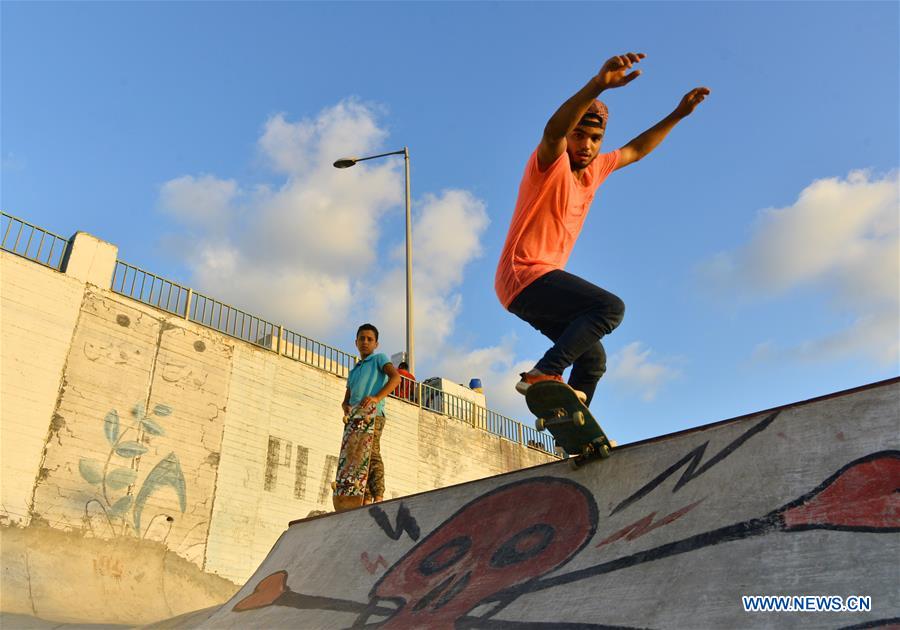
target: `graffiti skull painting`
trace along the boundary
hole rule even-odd
[[[455,621],[481,605],[494,603],[491,613],[504,604],[503,590],[521,585],[561,566],[574,556],[593,537],[597,521],[597,508],[593,498],[582,486],[560,478],[542,477],[508,485],[482,496],[463,507],[395,564],[375,585],[370,594],[373,603],[386,600],[399,605],[399,610],[383,627],[410,627],[453,628]]]

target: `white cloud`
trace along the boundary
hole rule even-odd
[[[336,159],[377,153],[376,149],[387,136],[387,132],[378,127],[373,106],[363,104],[354,99],[347,99],[334,106],[324,110],[314,119],[305,119],[295,123],[288,122],[283,113],[270,117],[258,144],[262,152],[277,172],[293,176],[305,176],[311,173],[327,171]]]
[[[463,303],[459,290],[466,265],[482,254],[480,239],[489,222],[484,203],[465,190],[445,190],[440,195],[427,194],[418,205],[420,209],[413,221],[413,287],[414,291],[415,351],[416,358],[443,356]],[[402,245],[395,258],[399,263],[373,287],[374,314],[378,321],[384,322],[384,340],[399,348],[405,346],[406,297],[405,260]],[[403,243],[405,237],[397,234],[398,242]]]
[[[232,205],[239,193],[237,183],[233,180],[224,180],[208,175],[196,177],[187,175],[166,182],[161,188],[159,199],[160,208],[184,224],[206,226],[210,228],[223,225],[230,220],[233,209]]]
[[[605,380],[638,394],[646,401],[654,400],[660,389],[671,380],[678,378],[681,374],[680,370],[672,365],[673,360],[651,360],[651,349],[645,348],[641,342],[632,342],[608,358],[608,369]]]
[[[900,326],[896,317],[887,312],[869,316],[864,316],[857,319],[848,327],[820,338],[782,347],[772,341],[766,341],[757,345],[752,355],[752,359],[759,362],[767,362],[791,360],[813,363],[824,361],[839,360],[847,356],[863,352],[883,365],[889,365],[900,356]]]
[[[468,385],[471,378],[479,378],[482,382],[488,407],[521,421],[527,422],[531,416],[524,401],[524,397],[514,389],[520,373],[534,367],[535,359],[517,359],[515,350],[518,340],[514,333],[504,336],[499,345],[475,349],[468,351],[448,348],[437,366],[439,373],[456,382]]]
[[[871,357],[883,363],[897,362],[898,319],[900,315],[900,229],[898,225],[898,180],[896,172],[881,178],[874,178],[865,171],[853,171],[844,179],[832,178],[815,181],[801,192],[796,202],[788,207],[762,210],[748,243],[736,251],[720,253],[702,266],[701,271],[710,284],[726,293],[751,294],[760,300],[811,287],[825,292],[836,312],[850,314],[856,323],[843,330],[838,330],[820,339],[808,340],[781,351],[770,341],[756,351],[756,358],[792,356],[807,360],[829,360],[855,354]]]
[[[402,157],[362,162],[349,169],[335,169],[332,165],[336,158],[380,153],[388,133],[377,124],[375,109],[350,98],[314,116],[293,123],[280,113],[266,121],[257,144],[261,155],[276,175],[273,185],[246,192],[233,180],[187,175],[170,180],[160,188],[160,208],[197,232],[190,248],[180,247],[192,272],[191,284],[206,294],[307,335],[352,350],[352,336],[360,320],[374,321],[382,330],[382,350],[390,353],[405,346],[405,262],[402,252],[405,232],[384,234],[382,226],[389,214],[402,218],[403,184]],[[465,190],[446,190],[439,194],[425,194],[414,203],[414,279],[418,357],[440,356],[462,306],[459,290],[466,265],[481,254],[481,237],[489,221],[483,203]],[[399,257],[385,254],[399,248]]]

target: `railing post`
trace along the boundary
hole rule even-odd
[[[276,352],[280,357],[282,353],[282,343],[283,325],[278,325]]]
[[[416,396],[419,408],[421,409],[423,407],[422,384],[421,382],[416,381]]]
[[[185,308],[184,319],[189,320],[190,318],[190,310],[192,301],[193,293],[192,288],[187,288],[187,296]]]
[[[524,444],[523,437],[522,427],[521,423],[517,422],[516,423],[517,441],[520,445]]]

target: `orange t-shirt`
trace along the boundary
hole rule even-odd
[[[597,189],[616,167],[619,151],[598,155],[585,170],[582,182],[577,181],[571,170],[568,154],[564,152],[543,172],[539,171],[536,149],[530,157],[525,169],[510,227],[495,275],[495,291],[505,309],[526,286],[550,271],[564,268],[582,227]]]

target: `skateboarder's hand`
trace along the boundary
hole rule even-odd
[[[351,405],[348,403],[342,403],[342,405],[341,406],[345,417],[349,416],[351,409]]]
[[[699,104],[704,100],[706,96],[710,94],[710,90],[705,87],[698,87],[693,89],[684,96],[675,110],[675,114],[682,118],[690,115]]]
[[[639,63],[646,55],[643,53],[632,53],[631,52],[612,57],[605,62],[597,75],[603,89],[622,87],[642,74],[640,70],[631,70],[634,64]]]
[[[377,398],[373,396],[367,396],[360,401],[359,405],[361,409],[366,409],[370,407],[374,407],[379,402]]]

